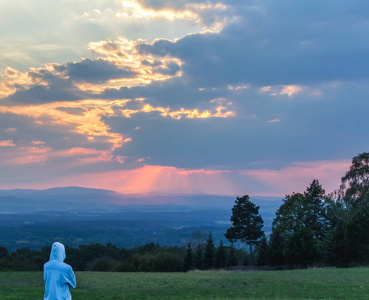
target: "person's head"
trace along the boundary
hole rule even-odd
[[[65,253],[65,249],[64,245],[58,242],[54,242],[56,243],[53,243],[52,248],[51,246],[50,260],[55,260],[63,262],[64,261],[66,256]]]

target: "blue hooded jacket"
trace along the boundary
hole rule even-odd
[[[75,276],[71,267],[67,264],[63,262],[66,256],[65,251],[64,245],[56,241],[52,246],[50,256],[50,260],[44,264],[44,271],[45,291],[44,300],[71,300],[72,298],[70,293],[69,288],[76,288],[76,281]]]

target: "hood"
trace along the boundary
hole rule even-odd
[[[53,243],[52,247],[51,247],[50,260],[55,260],[63,262],[66,256],[65,253],[65,249],[64,245],[58,242],[54,242],[56,243]]]

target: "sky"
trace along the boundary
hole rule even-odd
[[[328,193],[337,189],[354,156],[368,151],[369,105],[369,1],[318,0],[188,0],[54,0],[0,1],[0,189],[28,188],[41,189],[66,186],[76,186],[108,189],[123,193],[199,194],[280,196],[304,191],[313,179],[318,179]]]

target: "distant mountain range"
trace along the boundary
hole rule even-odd
[[[201,232],[204,238],[211,231],[215,241],[225,240],[224,235],[230,224],[231,210],[237,198],[231,196],[197,195],[126,195],[107,190],[73,187],[65,187],[42,190],[23,189],[9,190],[0,190],[0,244],[12,251],[21,247],[27,247],[38,249],[57,240],[67,245],[75,247],[81,244],[100,243],[106,243],[110,242],[121,247],[131,247],[151,242],[159,243],[163,245],[183,245],[192,240],[194,232]],[[282,202],[280,197],[251,197],[252,202],[260,206],[260,212],[264,221],[264,229],[266,233],[270,233],[272,221],[275,216],[275,212]]]
[[[182,210],[193,208],[202,209],[210,208],[215,209],[230,209],[234,206],[235,197],[229,196],[205,195],[142,195],[122,194],[109,190],[75,187],[61,187],[42,190],[24,189],[4,190],[0,190],[0,213],[25,213],[45,211],[91,211],[110,212],[129,208],[157,210],[179,209]],[[250,198],[255,204],[260,205],[261,211],[275,212],[281,203],[281,197],[261,197],[258,196]]]

